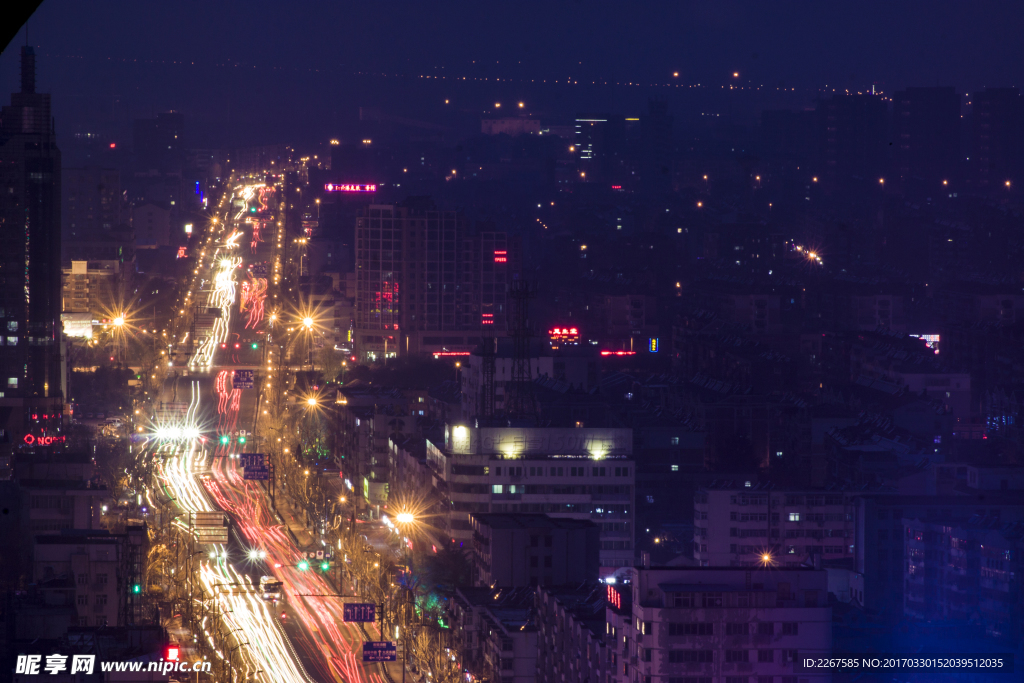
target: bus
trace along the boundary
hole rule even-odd
[[[272,576],[263,576],[260,580],[260,592],[263,599],[266,600],[276,602],[282,599],[283,595],[283,582]]]

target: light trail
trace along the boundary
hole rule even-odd
[[[244,644],[239,649],[240,656],[233,663],[235,670],[241,670],[243,678],[266,682],[313,683],[306,673],[271,608],[252,588],[246,576],[227,563],[216,560],[227,553],[224,545],[211,545],[210,557],[200,560],[199,579],[209,597],[203,606],[208,614],[202,634],[222,661],[234,645]],[[156,448],[165,457],[158,476],[173,495],[177,506],[185,513],[217,511],[204,488],[197,481],[195,474],[205,468],[205,450],[198,450],[193,440],[187,445],[164,444]],[[223,621],[223,633],[238,634],[226,643],[214,643],[209,616],[212,612]],[[187,532],[189,528],[180,516],[174,521],[177,527]],[[243,588],[239,591],[223,592],[223,586],[237,584]]]

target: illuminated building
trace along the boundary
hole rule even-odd
[[[578,161],[578,169],[584,176],[586,182],[614,183],[621,184],[628,174],[625,168],[626,136],[625,120],[622,115],[604,114],[579,114],[575,120],[575,130],[571,143],[574,148],[573,153]]]
[[[633,564],[635,463],[632,453],[632,430],[627,428],[557,427],[472,427],[449,423],[445,429],[445,442],[439,445],[428,439],[426,450],[426,464],[434,478],[437,496],[447,513],[434,524],[458,544],[471,545],[473,537],[470,513],[531,513],[591,520],[600,527],[599,561],[602,573]]]
[[[56,429],[61,421],[64,381],[61,362],[61,297],[60,240],[61,158],[50,113],[50,95],[35,93],[35,55],[32,47],[24,46],[21,52],[21,92],[11,95],[11,105],[3,107],[0,134],[0,184],[7,188],[0,209],[0,365],[0,406],[12,406],[8,421],[0,427],[12,431],[14,439],[20,439],[33,413],[52,416],[49,428]]]
[[[356,218],[356,297],[355,330],[357,354],[366,362],[400,355],[473,350],[478,344],[482,331],[499,336],[505,334],[506,294],[511,277],[519,267],[518,244],[507,238],[506,233],[482,231],[469,236],[464,217],[458,212],[437,210],[431,202],[409,202],[399,205],[370,205]]]
[[[122,299],[121,294],[122,273],[120,261],[85,261],[73,260],[67,268],[62,269],[62,310],[64,314],[89,313],[94,320],[102,320],[109,315],[111,303]]]

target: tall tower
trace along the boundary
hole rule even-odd
[[[36,93],[34,48],[25,45],[21,51],[21,92],[11,95],[11,104],[2,108],[0,132],[0,184],[4,189],[0,203],[0,405],[14,408],[7,424],[0,427],[19,440],[24,434],[55,435],[61,424],[64,384],[62,369],[60,213],[61,161],[51,117],[50,95]]]
[[[505,407],[508,417],[527,418],[535,416],[536,412],[530,364],[530,329],[528,317],[528,302],[533,293],[528,282],[517,277],[512,280],[510,291],[512,307],[509,323],[509,332],[513,339],[513,354],[510,380],[506,389]]]

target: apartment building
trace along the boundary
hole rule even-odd
[[[509,589],[472,588],[457,589],[451,603],[453,632],[463,654],[463,665],[475,678],[502,683],[535,683],[538,646],[534,610],[534,594],[531,588],[520,587]]]
[[[710,484],[699,491],[694,498],[694,557],[703,567],[753,567],[757,566],[792,567],[817,559],[853,561],[855,547],[855,505],[852,492],[794,489],[776,490],[770,482],[742,481],[724,481]]]
[[[603,571],[633,565],[634,549],[633,495],[635,465],[632,455],[632,430],[620,428],[504,427],[471,427],[461,424],[446,424],[443,444],[427,441],[426,466],[434,479],[441,527],[452,540],[469,548],[474,537],[469,517],[471,513],[542,513],[554,517],[568,517],[591,520],[600,527],[600,565]]]
[[[473,531],[473,546],[474,580],[479,586],[506,587],[532,585],[566,585],[598,580],[599,528],[591,520],[521,513],[476,513],[469,515]]]
[[[32,572],[33,580],[44,592],[51,593],[59,589],[66,593],[62,602],[76,609],[76,626],[120,626],[119,617],[125,598],[127,588],[121,585],[124,579],[122,563],[125,559],[125,535],[111,535],[105,532],[99,532],[37,536],[33,545],[33,557]]]
[[[975,630],[975,635],[1020,644],[1022,632],[1021,616],[1024,603],[1024,521],[1004,522],[997,517],[974,517],[967,521],[904,519],[905,589],[903,611],[907,617],[935,622],[946,621],[959,624],[966,630]]]
[[[824,570],[778,567],[760,569],[734,568],[637,568],[631,585],[632,599],[632,619],[618,621],[613,635],[609,619],[609,635],[623,647],[624,656],[614,658],[609,680],[618,683],[768,683],[825,683],[832,680],[830,674],[796,673],[799,658],[828,656],[831,652],[832,630],[831,608],[827,606],[827,576]]]
[[[536,611],[538,651],[536,669],[537,683],[561,683],[565,681],[589,681],[593,683],[604,683],[607,675],[609,647],[606,641],[607,622],[605,615],[607,598],[605,585],[597,582],[588,582],[571,586],[551,587],[538,587],[536,591]]]

